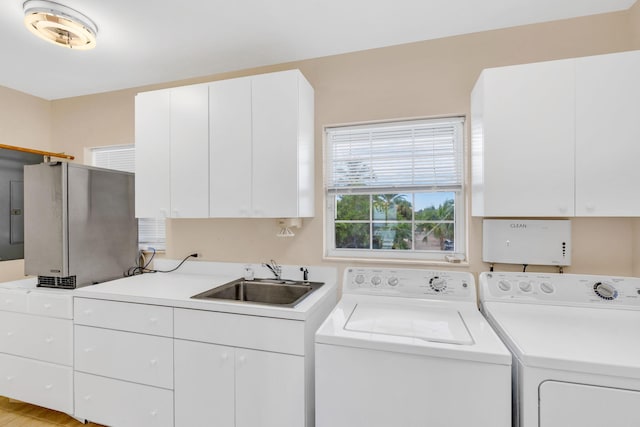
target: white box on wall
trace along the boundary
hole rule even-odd
[[[483,222],[483,261],[491,263],[502,263],[513,264],[567,266],[571,265],[571,220],[533,220],[511,219],[502,220],[486,219]]]

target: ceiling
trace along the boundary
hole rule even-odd
[[[494,29],[629,9],[636,0],[309,0],[185,0],[57,0],[91,18],[98,26],[97,48],[90,51],[75,51],[50,44],[33,36],[23,25],[22,0],[1,0],[0,5],[0,85],[50,100],[160,83],[267,65]]]

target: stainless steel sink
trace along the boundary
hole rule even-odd
[[[324,284],[320,282],[309,282],[285,280],[267,279],[258,279],[250,280],[238,279],[233,281],[193,296],[190,298],[199,299],[203,299],[222,300],[273,305],[288,307],[293,307],[309,295],[318,288]]]

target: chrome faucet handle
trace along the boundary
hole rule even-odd
[[[280,265],[278,265],[273,259],[267,263],[263,263],[262,265],[270,270],[274,275],[277,280],[281,280],[281,275],[282,269]]]

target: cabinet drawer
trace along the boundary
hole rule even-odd
[[[304,322],[284,319],[243,315],[187,309],[175,309],[175,337],[190,340],[269,351],[299,355],[304,355]]]
[[[75,359],[74,366],[75,370],[133,382],[171,389],[173,388],[173,340],[168,338],[75,325]]]
[[[73,413],[73,373],[72,368],[8,355],[0,354],[0,395],[52,409],[68,413]]]
[[[73,299],[71,295],[57,295],[49,293],[30,292],[28,298],[28,312],[37,315],[61,318],[69,319],[73,319]]]
[[[132,303],[128,303],[82,298],[74,298],[74,320],[76,324],[80,324],[141,333],[171,337],[173,336],[173,308],[167,307]]]
[[[173,395],[172,391],[81,373],[75,373],[75,416],[95,422],[107,425],[121,427],[144,427],[148,426],[159,427],[173,427]]]
[[[0,352],[21,356],[64,365],[72,366],[73,332],[72,320],[65,319],[49,318],[20,313],[0,312]]]
[[[0,310],[18,312],[27,312],[27,298],[28,292],[24,289],[0,289]]]

